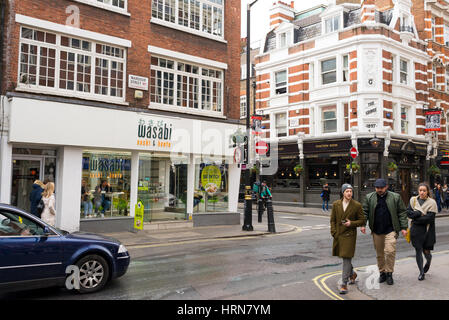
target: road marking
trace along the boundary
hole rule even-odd
[[[330,278],[342,274],[342,271],[333,271],[335,272],[331,272],[320,275],[314,278],[313,281],[318,288],[329,297],[334,300],[346,300],[343,298],[328,287],[325,282]],[[444,250],[446,251],[434,252],[433,251],[432,255],[437,255],[449,253],[449,250]],[[408,257],[401,259],[395,261],[397,262],[401,262],[409,260],[415,260],[415,258]],[[353,269],[356,271],[360,271],[369,267],[370,266],[362,266],[364,267],[359,267]],[[373,266],[377,266],[377,263],[376,265]]]

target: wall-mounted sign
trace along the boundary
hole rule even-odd
[[[365,115],[369,117],[376,116],[377,114],[377,109],[376,102],[374,101],[369,101],[365,110]]]
[[[367,129],[373,129],[377,128],[377,123],[366,123],[365,126]]]
[[[293,127],[298,127],[299,125],[299,118],[294,118],[296,119],[290,119],[290,125],[288,126]]]
[[[129,75],[128,85],[130,89],[131,88],[135,89],[148,91],[148,78],[134,75]]]
[[[441,131],[441,111],[427,110],[424,113],[426,118],[425,125],[425,131]]]

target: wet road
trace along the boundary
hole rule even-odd
[[[78,295],[63,289],[49,289],[21,292],[2,297],[8,299],[54,299],[93,300],[97,299],[116,300],[138,300],[142,299],[157,300],[223,299],[236,300],[246,299],[287,300],[326,300],[331,298],[319,289],[312,280],[317,276],[330,272],[341,270],[341,259],[331,256],[331,240],[328,217],[282,213],[277,213],[276,222],[300,227],[297,232],[239,239],[226,239],[195,243],[186,242],[170,246],[154,246],[136,249],[129,248],[132,262],[126,275],[110,283],[99,293],[87,295]],[[375,253],[370,235],[362,235],[359,230],[356,255],[353,261],[354,267],[371,265],[376,263]],[[449,250],[449,218],[437,218],[437,251]],[[400,236],[397,246],[397,259],[414,256],[414,249]],[[253,224],[257,224],[257,217],[253,215]],[[367,297],[354,296],[355,300]]]

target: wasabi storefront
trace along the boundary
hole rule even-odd
[[[207,121],[188,118],[160,116],[144,112],[133,112],[124,110],[14,97],[9,100],[8,107],[10,115],[8,141],[2,145],[2,165],[12,166],[12,150],[20,149],[31,150],[54,150],[55,164],[56,205],[57,209],[56,226],[69,231],[80,230],[110,232],[129,229],[133,222],[134,208],[138,201],[144,204],[144,222],[174,220],[193,220],[194,225],[241,223],[237,208],[240,170],[233,160],[233,150],[230,146],[230,137],[239,126],[222,120]],[[12,176],[1,175],[2,196],[9,193],[3,189],[8,188],[11,194]]]

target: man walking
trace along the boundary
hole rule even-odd
[[[407,210],[399,194],[389,191],[387,183],[384,179],[376,179],[374,186],[376,191],[367,195],[363,202],[363,210],[372,234],[377,257],[377,262],[380,274],[379,283],[386,282],[390,285],[394,283],[392,275],[394,271],[395,258],[396,252],[396,243],[400,231],[406,237],[408,227]],[[366,228],[362,227],[361,232],[366,234]]]

